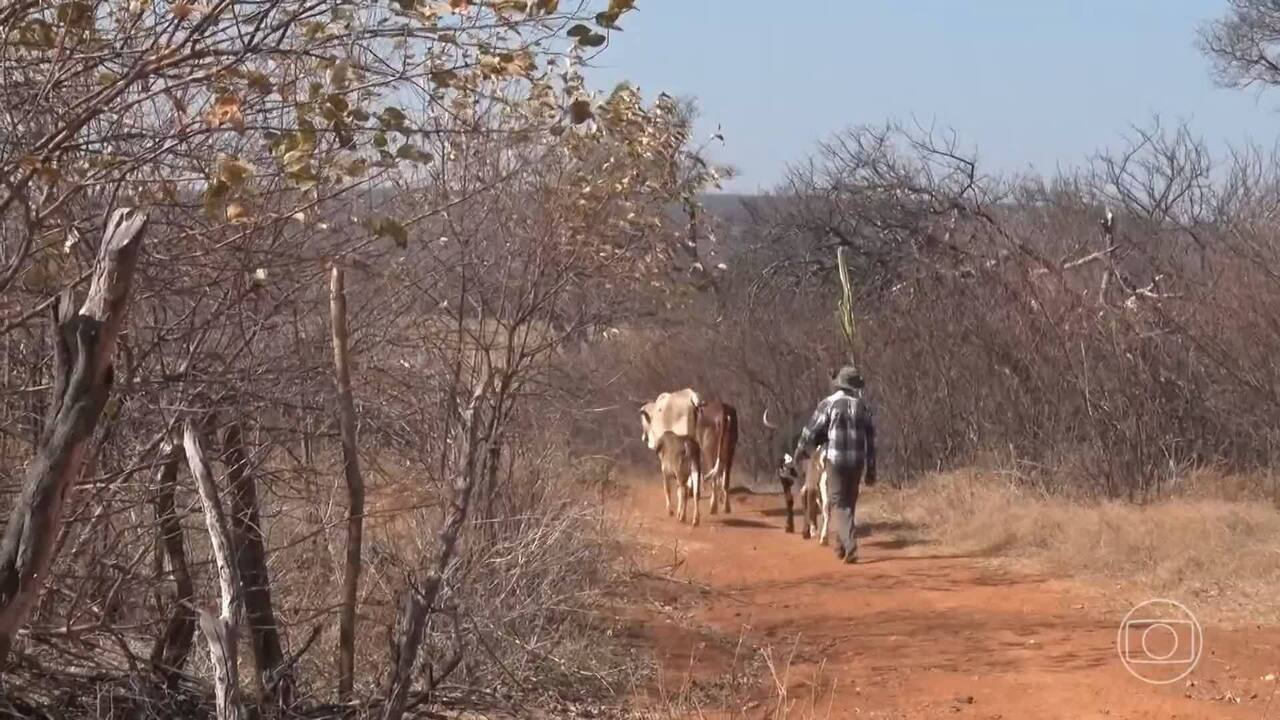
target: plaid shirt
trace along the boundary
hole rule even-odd
[[[794,455],[797,465],[806,458],[818,447],[825,444],[826,462],[838,472],[849,472],[865,467],[867,480],[874,483],[876,475],[874,440],[874,427],[868,403],[859,395],[855,395],[839,390],[821,401],[802,431]]]

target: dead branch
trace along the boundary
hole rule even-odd
[[[157,490],[154,498],[155,510],[162,548],[175,584],[176,593],[172,601],[172,610],[162,634],[157,638],[151,654],[152,665],[171,691],[176,688],[190,652],[196,626],[196,614],[193,603],[194,587],[189,571],[182,525],[176,510],[175,493],[176,480],[181,451],[176,442],[166,442],[162,447],[157,475]]]
[[[252,642],[257,672],[255,677],[263,700],[277,700],[285,707],[292,705],[293,685],[290,675],[279,673],[285,659],[273,605],[255,477],[250,471],[248,455],[245,451],[240,423],[232,421],[224,431],[224,464],[227,469],[231,506],[230,522],[238,569],[243,585],[246,617]],[[268,677],[275,677],[279,698],[268,698]]]
[[[463,468],[454,479],[450,504],[439,534],[439,551],[420,588],[411,585],[406,591],[397,621],[397,637],[393,640],[392,657],[392,672],[388,682],[382,720],[400,720],[405,711],[428,614],[441,590],[446,572],[455,557],[458,541],[466,520],[476,479],[480,454],[477,409],[490,384],[490,376],[486,374],[476,385],[462,418],[467,434],[467,458]]]
[[[45,425],[21,495],[12,510],[0,548],[0,667],[5,666],[14,635],[26,620],[49,574],[62,521],[62,508],[69,486],[82,471],[87,444],[96,427],[111,385],[111,362],[129,299],[132,281],[146,226],[147,214],[124,207],[113,212],[107,222],[87,298],[78,312],[73,312],[71,291],[64,292],[54,307],[54,389]]]
[[[239,720],[243,715],[237,662],[238,624],[243,606],[239,573],[232,555],[232,544],[227,522],[211,472],[203,453],[197,431],[193,422],[189,420],[184,424],[184,444],[189,467],[196,482],[205,518],[219,581],[220,597],[220,614],[216,616],[208,610],[202,609],[200,613],[200,626],[208,644],[214,672],[214,682],[218,720]]]

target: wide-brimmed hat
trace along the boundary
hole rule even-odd
[[[855,392],[864,388],[865,382],[858,370],[853,366],[844,366],[837,371],[833,377],[831,383],[833,388],[850,392]]]

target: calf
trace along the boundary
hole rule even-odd
[[[816,510],[821,516],[821,523],[819,536],[820,544],[827,545],[830,514],[830,508],[829,475],[827,471],[825,455],[820,449],[807,465],[806,482],[802,491],[803,501],[807,503],[806,507],[817,505]],[[806,528],[805,539],[809,538],[809,526],[813,524],[810,519]]]
[[[770,422],[769,413],[767,408],[761,420],[771,436],[770,449],[770,460],[774,465],[777,478],[782,488],[786,514],[785,532],[793,533],[795,529],[794,520],[794,501],[793,486],[798,479],[799,471],[795,468],[791,454],[798,443],[800,433],[799,428],[803,425],[804,418],[797,416],[784,426],[793,430],[787,431]],[[802,505],[802,513],[809,517],[812,509],[808,506]],[[806,498],[802,495],[802,503]]]
[[[785,432],[778,426],[770,422],[768,410],[763,415],[763,423],[773,436],[773,446],[772,453],[777,463],[777,475],[783,491],[786,513],[785,532],[794,533],[794,505],[795,495],[799,496],[804,527],[802,533],[803,539],[809,539],[817,522],[817,516],[821,514],[820,540],[824,546],[827,542],[827,532],[830,508],[825,453],[823,448],[819,448],[804,464],[804,478],[798,493],[793,494],[793,489],[801,471],[796,465],[792,455],[798,443],[804,418],[797,415],[787,427],[796,428],[790,432]]]
[[[804,478],[798,493],[803,524],[802,539],[810,539],[815,528],[819,527],[818,516],[822,516],[819,534],[821,544],[827,544],[830,505],[825,453],[820,449],[803,464]],[[787,512],[787,532],[794,532],[792,488],[801,472],[790,453],[785,453],[777,474],[782,482]]]
[[[691,494],[693,499],[692,526],[700,525],[699,502],[702,472],[701,449],[696,439],[666,431],[657,440],[655,449],[660,462],[664,494],[668,515],[672,515],[671,492],[673,482],[678,493],[677,506],[678,521],[684,523],[686,515],[686,498]]]

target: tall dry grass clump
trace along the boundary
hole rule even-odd
[[[910,488],[875,496],[870,516],[896,520],[913,529],[903,531],[906,540],[935,542],[957,553],[1027,561],[1046,573],[1118,582],[1162,596],[1184,598],[1222,619],[1262,620],[1280,617],[1273,600],[1280,584],[1280,556],[1274,540],[1280,536],[1280,515],[1269,501],[1240,492],[1241,481],[1226,479],[1226,499],[1211,496],[1213,481],[1204,476],[1188,482],[1198,486],[1194,491],[1141,505],[1102,498],[1068,498],[1031,489],[1007,476],[985,471],[963,470],[932,475]]]

